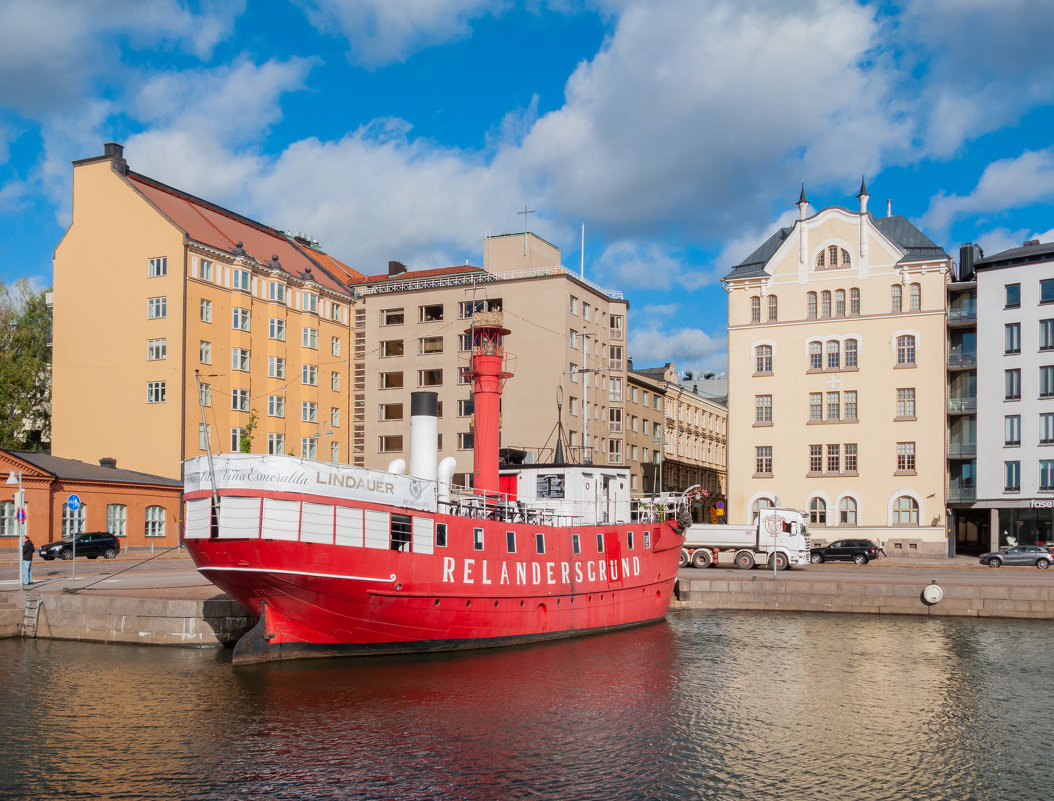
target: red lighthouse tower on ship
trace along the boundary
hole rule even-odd
[[[501,396],[505,381],[514,374],[507,369],[508,357],[503,348],[503,338],[511,332],[503,326],[503,313],[499,311],[476,313],[472,319],[472,327],[465,331],[472,339],[471,362],[468,372],[473,381],[474,418],[474,489],[481,494],[497,493],[499,489],[499,460]]]

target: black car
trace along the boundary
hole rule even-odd
[[[879,558],[881,550],[873,541],[861,539],[849,539],[837,541],[822,547],[815,547],[810,549],[810,561],[815,564],[822,563],[826,561],[851,561],[857,564],[867,564],[870,560]]]
[[[101,556],[107,559],[114,559],[120,551],[120,543],[116,536],[108,532],[89,532],[76,535],[76,556],[83,556],[93,560]],[[74,543],[72,537],[65,537],[59,541],[51,542],[39,548],[39,553],[42,559],[47,560],[58,558],[69,560],[74,557]]]

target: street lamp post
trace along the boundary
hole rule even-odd
[[[17,558],[19,577],[20,591],[24,589],[22,561],[22,552],[24,541],[24,528],[25,502],[22,484],[22,475],[21,471],[11,471],[6,482],[7,485],[17,485],[18,488],[15,500],[16,522],[18,533],[18,543]]]

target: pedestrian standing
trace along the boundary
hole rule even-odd
[[[21,560],[21,579],[24,586],[32,585],[32,562],[35,546],[28,534],[23,541]]]

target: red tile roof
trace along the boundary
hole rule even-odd
[[[331,256],[295,242],[278,230],[129,170],[127,176],[132,185],[193,240],[233,254],[239,241],[245,254],[265,264],[270,264],[276,255],[283,271],[299,279],[312,281],[330,290],[349,295],[348,283],[362,283],[364,276]]]

